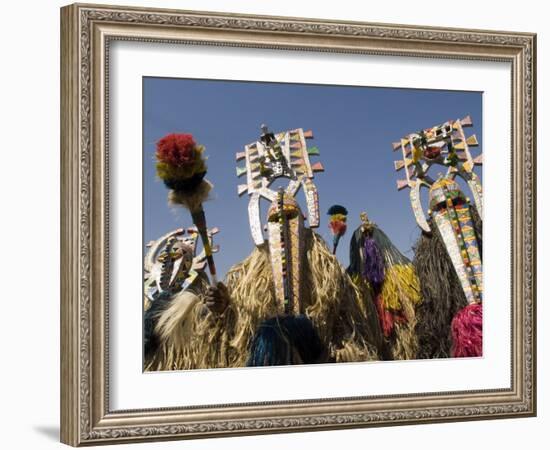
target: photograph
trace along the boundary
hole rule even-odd
[[[492,9],[476,5],[477,16],[440,15],[440,8],[411,9],[404,15],[371,15],[381,4],[338,18],[331,10],[323,16],[289,3],[287,11],[212,11],[158,7],[73,4],[60,9],[60,318],[60,440],[75,446],[337,430],[532,417],[537,415],[537,121],[537,27],[504,23],[497,30],[480,18],[495,18]]]
[[[358,363],[445,358],[475,358],[483,356],[483,268],[482,264],[483,208],[482,172],[483,92],[471,91],[154,77],[146,76],[142,79],[143,223],[143,368],[144,372],[340,363]]]

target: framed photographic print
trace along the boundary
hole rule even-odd
[[[74,446],[99,444],[527,416],[536,415],[535,282],[535,136],[536,38],[535,34],[451,29],[77,4],[61,8],[62,104],[62,392],[61,441]]]

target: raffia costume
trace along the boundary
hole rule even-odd
[[[149,370],[187,369],[324,362],[364,361],[379,359],[360,292],[322,239],[310,229],[319,223],[316,189],[311,180],[315,166],[309,165],[305,140],[309,136],[300,129],[280,133],[276,136],[264,129],[261,140],[245,147],[244,155],[238,154],[237,159],[246,158],[249,184],[238,193],[250,192],[249,212],[252,234],[256,247],[244,261],[231,268],[226,277],[230,300],[227,308],[220,316],[209,311],[201,303],[201,295],[190,301],[185,293],[178,297],[159,319],[156,330],[162,338],[160,349],[148,366]],[[261,195],[271,201],[267,222],[268,240],[264,238],[260,224],[258,203]],[[304,227],[304,217],[293,196],[302,185],[307,199],[309,228]],[[292,179],[287,188],[275,192],[267,187],[275,174]]]
[[[161,351],[149,370],[158,370],[245,366],[250,356],[249,349],[257,329],[264,320],[278,315],[268,248],[264,245],[255,249],[250,256],[229,271],[227,281],[231,300],[228,308],[221,317],[209,312],[205,314],[200,302],[190,303],[187,293],[180,296],[165,313],[166,321],[159,320],[158,332],[164,337]],[[306,250],[310,268],[306,267],[307,276],[304,281],[308,294],[303,297],[304,314],[312,320],[321,340],[328,350],[326,361],[363,361],[377,359],[376,349],[365,338],[369,333],[364,311],[360,309],[357,299],[358,291],[319,236],[311,232],[307,238]]]
[[[464,128],[472,126],[472,119],[468,116],[460,120],[454,120],[408,135],[392,145],[395,151],[400,149],[403,159],[395,162],[396,170],[405,170],[406,179],[397,181],[398,189],[410,187],[410,198],[416,220],[423,233],[415,247],[414,265],[421,284],[423,301],[418,310],[418,320],[416,330],[419,342],[418,357],[423,358],[436,358],[474,356],[482,356],[482,308],[483,286],[482,249],[482,221],[483,199],[481,182],[473,168],[482,164],[482,155],[473,158],[469,149],[478,145],[475,135],[466,138]],[[429,203],[428,218],[424,213],[420,199],[420,191],[423,187],[429,190]],[[440,174],[435,180],[427,174],[432,166],[445,168],[446,174]],[[456,182],[460,177],[471,191],[473,202],[464,195],[461,186]]]
[[[198,233],[194,227],[189,229],[177,229],[148,244],[148,250],[144,263],[144,368],[149,371],[153,365],[158,365],[161,360],[163,366],[169,367],[174,365],[173,356],[166,348],[166,342],[185,335],[174,332],[180,325],[188,323],[186,319],[195,311],[205,311],[202,299],[208,285],[208,278],[204,272],[205,266],[205,253],[196,254]],[[208,237],[211,242],[218,229],[208,230]]]
[[[418,342],[415,329],[417,323],[416,310],[421,301],[420,286],[416,272],[410,260],[403,255],[380,228],[368,219],[367,214],[361,213],[362,225],[355,230],[350,243],[350,265],[348,270],[354,281],[362,290],[366,307],[374,307],[378,318],[378,323],[371,326],[380,328],[384,339],[378,343],[383,359],[406,360],[417,358]]]

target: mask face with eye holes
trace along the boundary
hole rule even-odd
[[[172,247],[170,251],[170,256],[174,262],[181,259],[181,272],[188,272],[192,266],[193,256],[193,250],[191,246],[187,244],[180,240],[177,240]]]
[[[454,153],[451,137],[453,133],[453,130],[450,124],[445,124],[431,129],[420,131],[413,140],[413,159],[415,163],[423,160],[432,161],[436,160],[444,154],[450,154]]]
[[[193,250],[191,246],[179,239],[174,238],[167,243],[166,247],[159,257],[159,261],[161,265],[160,284],[163,290],[175,291],[179,290],[182,283],[188,275],[192,265],[193,259]]]
[[[449,202],[451,202],[453,206],[460,206],[468,203],[468,202],[458,184],[454,180],[447,178],[442,178],[434,183],[430,189],[429,198],[429,204],[430,210],[436,212],[446,208],[449,206]]]

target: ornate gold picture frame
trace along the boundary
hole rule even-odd
[[[72,446],[269,433],[309,431],[374,426],[531,416],[536,415],[536,137],[536,38],[535,34],[333,21],[309,19],[75,4],[61,10],[61,312],[61,441]],[[110,46],[117,41],[132,41],[164,44],[193,45],[350,54],[457,60],[507,62],[511,68],[511,149],[501,149],[511,155],[511,300],[511,331],[510,386],[506,388],[460,391],[411,393],[378,396],[276,401],[114,411],[110,405],[109,366],[109,287],[111,282],[109,268],[109,184],[113,175],[109,170],[109,80]]]

